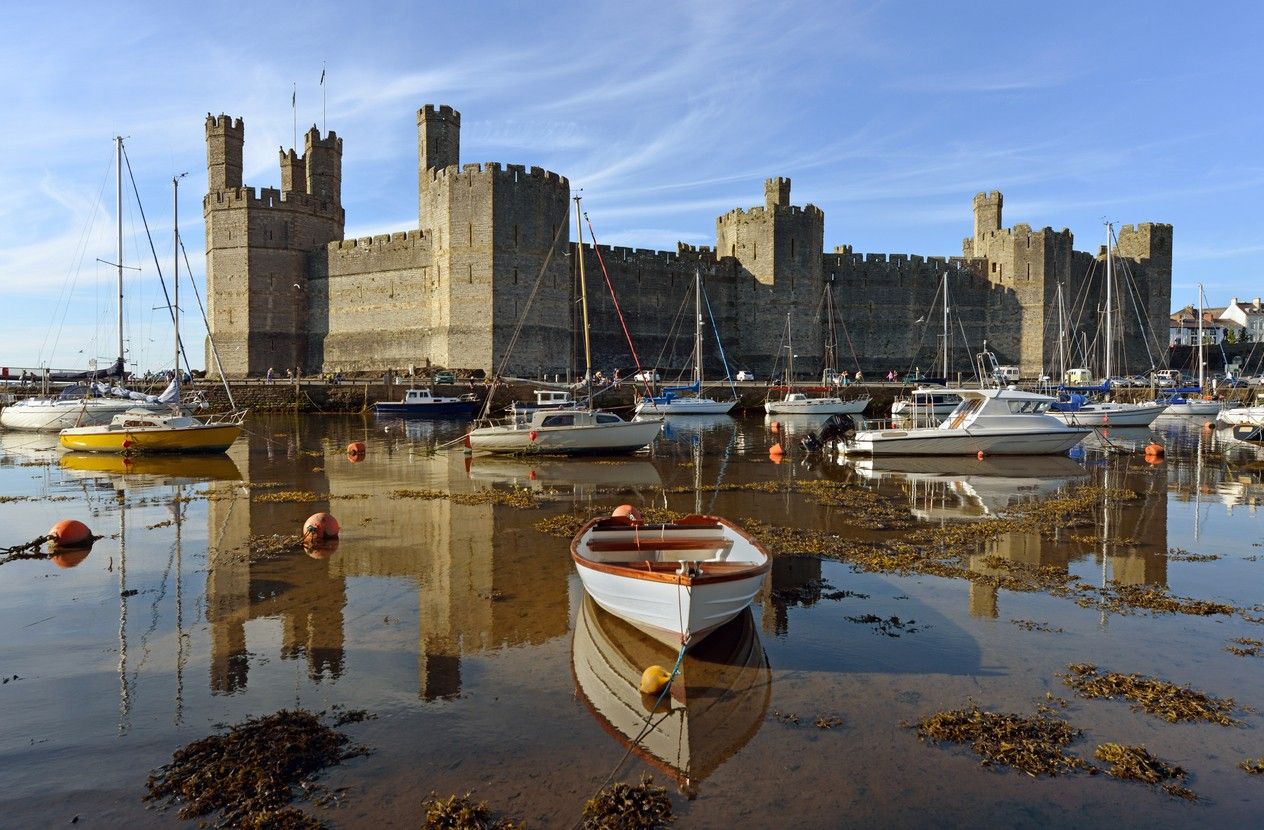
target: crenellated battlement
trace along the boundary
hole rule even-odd
[[[526,180],[535,180],[554,186],[569,189],[569,182],[566,177],[538,166],[529,166],[522,164],[504,164],[500,162],[478,162],[434,168],[427,171],[430,182],[436,182],[442,180],[463,181],[478,177],[494,177],[515,182]]]
[[[441,120],[450,121],[459,126],[460,122],[460,113],[451,106],[446,104],[442,105],[427,104],[418,110],[418,120]]]
[[[330,218],[343,213],[340,207],[318,197],[302,192],[286,191],[273,187],[256,188],[247,186],[226,190],[216,191],[205,195],[203,201],[204,207],[208,209],[247,207],[254,209],[280,209],[300,211]]]
[[[244,133],[244,124],[241,117],[234,118],[222,113],[216,117],[208,112],[206,119],[205,130],[209,133],[213,131],[232,131],[240,133]]]
[[[330,242],[327,247],[330,252],[345,256],[350,255],[368,254],[385,251],[397,251],[429,247],[433,243],[432,235],[423,230],[410,230],[402,232],[398,232]]]

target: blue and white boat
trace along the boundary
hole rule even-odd
[[[473,417],[480,404],[476,396],[471,393],[457,397],[446,397],[434,396],[430,389],[408,389],[403,400],[395,402],[381,402],[373,404],[375,414],[407,417],[458,418],[468,419]]]

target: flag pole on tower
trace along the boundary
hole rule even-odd
[[[327,132],[326,102],[325,76],[326,74],[325,63],[322,61],[322,70],[320,78],[320,84],[322,96],[322,132]]]
[[[293,86],[292,93],[293,132],[293,145],[296,151],[297,149],[297,125],[296,102],[296,81]]]

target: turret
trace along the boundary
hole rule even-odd
[[[307,193],[335,205],[340,205],[341,185],[342,140],[331,130],[323,140],[314,124],[305,136],[306,184]]]
[[[1000,231],[1002,224],[1002,217],[1003,197],[1000,191],[993,191],[989,193],[977,193],[973,200],[974,220],[974,237],[977,241],[984,233]]]
[[[208,113],[205,125],[207,148],[208,188],[211,193],[242,187],[244,125],[241,118],[233,119],[224,114],[214,116]]]
[[[293,148],[288,151],[280,149],[281,192],[286,193],[307,193],[306,156],[299,156]]]
[[[460,113],[447,105],[434,106],[428,104],[417,112],[419,167],[423,181],[429,177],[428,172],[459,164],[460,126]]]
[[[765,195],[765,205],[770,211],[776,207],[786,207],[790,205],[791,179],[783,177],[767,178],[764,185]]]

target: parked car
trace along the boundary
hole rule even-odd
[[[736,373],[735,379],[738,381],[754,381],[756,378],[753,372],[746,370],[742,370]]]
[[[661,381],[661,374],[656,370],[643,370],[633,375],[633,380],[640,382],[657,382]]]
[[[455,383],[455,377],[453,373],[445,371],[441,371],[433,374],[433,384],[451,384]]]

